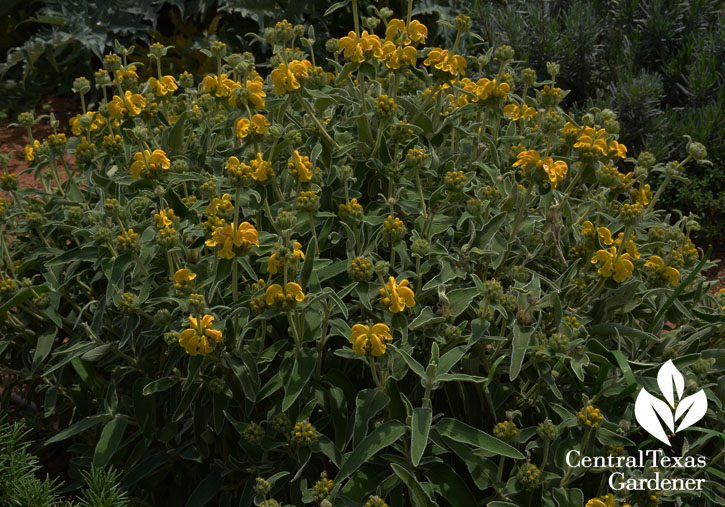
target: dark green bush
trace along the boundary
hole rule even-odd
[[[571,90],[566,103],[571,107],[586,109],[592,106],[617,110],[621,125],[620,139],[630,148],[650,151],[659,159],[671,159],[687,143],[681,136],[688,134],[708,147],[714,168],[701,168],[688,173],[691,184],[670,188],[663,198],[668,207],[687,213],[693,211],[708,222],[695,236],[706,243],[723,233],[722,191],[725,187],[725,173],[721,170],[725,159],[725,144],[720,134],[725,127],[725,97],[722,92],[725,76],[725,24],[721,2],[710,0],[680,2],[672,0],[574,1],[527,2],[520,0],[504,2],[478,0],[472,7],[461,3],[461,7],[470,8],[482,26],[485,39],[494,46],[505,43],[515,48],[518,57],[542,75],[546,74],[546,61],[557,61],[561,67],[561,74],[557,79],[563,87]],[[660,182],[653,178],[652,186]]]

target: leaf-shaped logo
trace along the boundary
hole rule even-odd
[[[682,398],[685,384],[684,377],[677,369],[672,361],[668,360],[658,371],[657,380],[659,388],[667,403],[654,396],[644,389],[639,392],[635,404],[635,417],[641,426],[654,437],[667,445],[671,445],[665,427],[672,433],[678,432],[691,426],[704,417],[707,410],[707,398],[705,392],[701,390],[690,396]],[[674,424],[682,418],[676,429]]]

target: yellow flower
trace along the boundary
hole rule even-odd
[[[201,88],[203,92],[211,94],[213,93],[217,98],[230,97],[235,89],[241,87],[241,85],[231,79],[229,79],[227,74],[221,74],[219,77],[215,76],[206,76],[202,81]]]
[[[344,56],[353,62],[358,63],[362,63],[371,57],[380,58],[382,55],[382,48],[380,39],[377,35],[369,34],[366,29],[358,38],[354,31],[350,31],[348,35],[339,39],[339,46],[338,53],[344,53]]]
[[[382,299],[382,303],[393,313],[398,313],[402,311],[407,307],[412,307],[416,304],[413,290],[409,288],[409,280],[403,280],[400,284],[396,283],[394,277],[390,276],[388,281],[384,287],[379,290]]]
[[[590,499],[587,503],[585,507],[615,507],[615,500],[613,494],[607,494],[607,495],[597,498]]]
[[[393,19],[388,22],[385,34],[385,41],[397,44],[409,45],[412,43],[424,43],[428,33],[427,26],[416,20],[412,20],[407,28],[404,21],[400,19]],[[401,39],[401,35],[407,35]]]
[[[222,331],[212,329],[214,317],[207,314],[202,317],[200,324],[194,316],[189,315],[189,328],[181,332],[179,338],[179,342],[189,355],[206,355],[212,352],[214,343],[220,343],[222,339]]]
[[[236,136],[239,138],[244,138],[248,136],[251,130],[260,135],[264,135],[269,133],[268,127],[270,124],[266,117],[260,114],[256,114],[252,117],[251,121],[244,117],[240,117],[235,123]]]
[[[579,137],[577,143],[574,144],[574,148],[578,148],[588,153],[594,154],[598,152],[602,155],[606,155],[608,151],[607,142],[607,132],[603,129],[596,130],[590,127],[585,127],[584,131]]]
[[[155,176],[163,170],[168,170],[170,167],[170,162],[163,150],[156,149],[152,153],[145,149],[143,152],[138,152],[134,155],[130,170],[133,178],[137,178],[141,176],[147,177],[151,176]]]
[[[513,167],[518,167],[529,168],[540,167],[542,163],[540,159],[540,154],[535,150],[528,150],[520,152],[517,157],[518,161],[513,164]]]
[[[371,327],[366,325],[358,324],[353,325],[349,339],[353,346],[354,351],[358,356],[369,355],[377,357],[384,355],[386,351],[386,346],[385,341],[392,341],[392,336],[389,328],[386,324],[378,323]]]
[[[647,206],[652,198],[652,193],[650,189],[651,188],[649,184],[645,184],[644,186],[638,189],[632,189],[632,197],[635,201],[637,203],[643,206]]]
[[[616,281],[621,283],[632,276],[633,268],[633,264],[630,259],[630,253],[625,253],[617,256],[617,248],[613,245],[609,251],[602,249],[596,252],[595,256],[591,260],[591,264],[600,263],[598,273],[607,278],[611,277]]]
[[[626,158],[627,149],[625,145],[617,142],[616,140],[612,140],[609,146],[609,152],[614,152],[613,158],[619,158],[623,159]]]
[[[455,54],[449,54],[449,51],[439,48],[433,48],[428,54],[424,61],[424,65],[431,66],[436,69],[455,75],[465,75],[466,61],[463,56]]]
[[[563,181],[568,171],[568,167],[565,161],[555,161],[550,157],[545,157],[542,162],[542,166],[552,186],[556,188],[559,182]]]
[[[598,227],[597,230],[600,239],[604,245],[609,246],[613,244],[612,235],[611,237],[611,232],[608,228],[604,227]]]
[[[244,117],[240,117],[235,123],[234,127],[237,138],[243,139],[249,135],[251,123],[248,119]]]
[[[221,199],[217,197],[213,198],[210,203],[205,209],[206,213],[210,215],[215,216],[219,214],[225,214],[230,212],[233,210],[234,206],[231,195],[227,193],[222,195]],[[233,163],[232,158],[234,158],[238,163],[237,157],[230,157],[230,163]]]
[[[270,275],[275,275],[282,269],[284,264],[284,260],[278,258],[276,253],[273,253],[268,260],[267,269]],[[293,253],[292,255],[294,260],[304,260],[305,256],[302,250],[302,245],[296,240],[293,247]]]
[[[269,127],[270,123],[264,115],[260,114],[256,114],[252,116],[251,125],[256,134],[265,135],[269,133],[268,125]]]
[[[309,182],[313,176],[313,169],[312,164],[308,156],[301,156],[298,150],[294,150],[293,153],[288,162],[288,166],[292,175],[300,182],[303,183]]]
[[[26,161],[31,162],[36,158],[37,149],[40,147],[40,142],[35,139],[32,145],[29,144],[24,147],[24,152]]]
[[[157,229],[162,229],[167,227],[173,224],[173,220],[175,216],[173,208],[168,210],[161,210],[156,214],[154,215],[154,219],[155,225]]]
[[[246,80],[246,87],[248,92],[248,96],[247,100],[252,103],[255,108],[262,109],[265,107],[265,100],[266,94],[263,90],[263,78],[257,74],[252,80]]]
[[[417,50],[411,46],[399,46],[387,40],[382,47],[382,54],[380,58],[386,65],[390,69],[396,70],[406,65],[415,66],[417,55]]]
[[[632,240],[628,240],[626,246],[625,250],[631,257],[635,259],[639,259],[640,255],[637,249],[635,242]],[[624,233],[620,232],[617,239],[614,241],[614,245],[618,248],[621,247],[622,242],[624,237]],[[631,238],[636,239],[636,235],[633,234]]]
[[[165,75],[167,76],[162,76],[160,81],[153,77],[149,78],[149,85],[154,93],[156,97],[163,97],[176,91],[178,88],[174,77],[170,75]]]
[[[251,249],[253,245],[259,245],[258,236],[258,231],[248,222],[243,222],[236,228],[234,223],[215,228],[211,239],[207,240],[205,244],[211,247],[222,247],[218,252],[220,257],[226,259],[232,259],[236,256],[246,254]]]
[[[197,276],[197,275],[186,268],[183,268],[176,271],[174,275],[175,288],[178,289],[190,286]]]
[[[475,82],[465,77],[461,82],[463,90],[476,96],[475,101],[484,101],[490,98],[500,99],[505,97],[510,90],[509,84],[505,82],[498,83],[496,79],[490,80],[486,78],[481,78]],[[521,105],[521,110],[527,107],[526,111],[530,111],[531,114],[536,114],[536,109]],[[513,111],[510,107],[508,111]]]
[[[273,284],[268,287],[265,293],[265,302],[270,306],[276,303],[290,303],[304,301],[305,296],[300,285],[294,282],[290,282],[286,284],[284,291],[281,285],[277,284]]]
[[[534,117],[537,113],[536,108],[528,106],[524,104],[520,106],[513,104],[508,104],[503,108],[504,115],[508,117],[512,121],[516,121],[520,119],[525,119]]]
[[[309,76],[308,71],[312,64],[307,60],[293,60],[287,65],[282,63],[271,72],[270,76],[273,82],[275,94],[280,95],[298,90],[301,86],[300,79],[305,79]]]
[[[250,166],[252,170],[252,177],[255,181],[260,182],[265,182],[269,179],[273,179],[275,175],[274,170],[272,167],[271,162],[263,160],[262,154],[258,152],[256,158],[250,162]]]
[[[678,285],[680,280],[680,272],[675,268],[670,266],[666,266],[662,258],[656,255],[652,255],[645,263],[645,267],[652,269],[654,273],[662,279],[669,282],[674,286]]]

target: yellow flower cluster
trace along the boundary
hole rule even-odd
[[[413,291],[409,286],[409,282],[406,278],[399,283],[396,282],[394,277],[390,276],[388,282],[379,291],[382,303],[393,313],[397,313],[401,312],[407,307],[411,308],[415,306],[415,295]]]
[[[157,149],[152,152],[145,150],[142,152],[138,152],[134,155],[130,170],[133,178],[146,177],[156,177],[170,168],[170,161],[163,150]]]
[[[304,301],[305,295],[300,285],[294,282],[288,282],[284,288],[279,284],[273,284],[267,287],[265,294],[265,301],[266,305],[271,306],[278,304],[285,306],[291,306],[298,302]]]
[[[596,498],[592,498],[587,502],[585,507],[617,507],[618,505],[613,495],[611,493],[604,496]],[[630,507],[630,504],[624,504],[620,507]]]
[[[176,218],[173,208],[168,210],[161,210],[156,214],[154,214],[154,222],[157,229],[163,229],[172,225]]]
[[[252,132],[261,135],[265,135],[269,133],[269,128],[270,123],[264,115],[260,114],[256,114],[252,116],[251,120],[245,117],[240,117],[235,123],[234,127],[236,136],[241,139],[245,138]]]
[[[451,74],[452,76],[465,75],[465,71],[467,64],[465,59],[463,56],[456,54],[451,54],[447,49],[437,48],[432,48],[423,63],[426,65],[445,73]]]
[[[674,286],[679,285],[680,273],[675,267],[667,266],[662,258],[656,255],[652,255],[645,263],[645,267],[646,267],[652,270],[653,274],[663,281],[668,281]]]
[[[587,428],[596,427],[603,421],[603,417],[600,412],[600,410],[591,405],[587,405],[580,410],[577,415],[578,420],[581,425]]]
[[[108,105],[110,116],[111,118],[121,120],[127,115],[130,117],[135,117],[139,115],[146,106],[147,103],[145,98],[139,94],[133,94],[131,91],[127,90],[123,97],[115,96],[113,98]]]
[[[262,153],[257,153],[256,157],[250,163],[251,173],[252,177],[256,182],[261,183],[274,179],[275,175],[274,170],[270,161],[264,161]]]
[[[630,253],[625,253],[618,255],[616,246],[612,246],[609,250],[599,249],[590,262],[593,264],[599,264],[598,273],[602,276],[606,278],[612,277],[616,281],[621,283],[632,276],[634,266],[630,259]]]
[[[283,257],[276,252],[269,257],[267,265],[267,269],[270,275],[275,275],[282,270],[287,262],[295,262],[304,260],[305,256],[302,250],[302,244],[295,240],[293,247],[293,252],[291,255],[289,260],[286,258],[290,255],[288,253]]]
[[[222,342],[222,331],[212,329],[214,318],[213,316],[206,314],[200,320],[191,315],[189,317],[189,328],[181,332],[179,336],[179,343],[189,355],[207,355],[213,351],[213,344]]]
[[[312,65],[310,61],[306,60],[294,60],[288,63],[290,64],[280,63],[270,74],[274,87],[275,94],[281,95],[298,90],[301,86],[300,81],[303,81],[309,77],[308,71]]]
[[[555,189],[562,180],[567,176],[568,169],[566,162],[562,161],[555,161],[550,157],[541,158],[537,150],[526,150],[518,154],[518,160],[512,165],[515,167],[521,167],[526,170],[542,170],[551,184]]]
[[[135,250],[138,246],[139,242],[139,238],[137,232],[136,234],[132,228],[126,231],[122,234],[117,236],[117,241],[120,248],[127,251],[131,251]]]
[[[176,271],[174,275],[174,286],[177,292],[182,293],[188,293],[193,289],[197,275],[186,268],[183,268]]]
[[[302,156],[298,150],[294,150],[292,155],[288,161],[288,167],[293,177],[300,183],[306,183],[310,181],[315,173],[319,173],[319,168],[312,165],[309,156]]]
[[[93,132],[103,128],[106,124],[105,118],[100,113],[89,111],[84,115],[76,115],[69,120],[69,124],[73,135],[79,136],[87,131]]]
[[[359,37],[354,31],[350,31],[347,36],[340,38],[338,53],[343,53],[344,57],[355,63],[362,63],[371,58],[371,57],[380,58],[383,56],[381,41],[377,35],[369,34],[366,29]]]
[[[353,346],[353,350],[358,356],[370,355],[377,357],[384,355],[386,351],[386,341],[392,341],[392,336],[390,332],[390,328],[384,323],[379,323],[371,326],[360,324],[353,325],[349,339]]]
[[[36,158],[37,151],[40,146],[40,142],[34,139],[33,144],[29,144],[24,147],[24,153],[26,161],[31,162]]]
[[[244,255],[249,252],[254,245],[259,246],[258,234],[257,230],[248,222],[242,222],[237,228],[233,222],[222,227],[217,227],[214,231],[211,238],[206,241],[206,245],[217,249],[219,256],[224,259],[232,259],[237,256]]]
[[[151,89],[156,97],[161,98],[168,96],[178,89],[178,86],[174,77],[169,74],[158,79],[151,77],[148,82]]]

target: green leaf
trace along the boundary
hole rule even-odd
[[[637,383],[634,376],[630,366],[627,360],[621,351],[617,350],[612,352],[612,356],[613,355],[625,378],[629,385],[635,384],[636,386]]]
[[[447,464],[443,463],[432,463],[428,468],[426,472],[426,476],[433,487],[434,491],[454,507],[467,507],[479,504],[466,483],[456,471]]]
[[[422,484],[413,474],[403,467],[392,462],[391,466],[396,474],[407,486],[410,492],[412,504],[418,507],[431,507],[436,505],[422,486]]]
[[[585,501],[583,492],[579,489],[575,488],[570,489],[564,488],[554,488],[552,491],[552,495],[559,507],[568,507],[574,505],[584,505]]]
[[[127,415],[121,415],[108,421],[104,427],[99,440],[95,448],[93,463],[94,466],[103,467],[107,465],[121,442],[127,425],[128,419]]]
[[[46,359],[52,349],[53,344],[57,333],[57,328],[53,328],[42,335],[38,339],[30,371],[32,375],[44,360]]]
[[[107,414],[100,414],[102,415],[91,416],[84,418],[65,429],[59,432],[49,439],[45,441],[45,445],[61,441],[76,435],[98,424],[108,420],[111,416]]]
[[[418,407],[413,409],[411,428],[411,460],[413,465],[417,467],[424,453],[427,443],[432,420],[432,410],[428,407]]]
[[[419,315],[415,317],[409,325],[409,330],[412,331],[417,329],[427,324],[434,324],[445,321],[445,318],[436,316],[433,311],[429,306],[424,307]]]
[[[323,16],[326,17],[328,16],[337,10],[346,6],[350,3],[350,0],[342,0],[330,6],[325,12]]]
[[[198,485],[193,492],[186,503],[186,507],[202,507],[207,504],[218,495],[223,485],[224,479],[219,471],[214,470],[207,475]]]
[[[150,382],[143,388],[142,392],[144,396],[148,396],[152,394],[165,391],[172,387],[178,382],[169,378],[162,378],[155,381]]]
[[[423,367],[418,361],[413,358],[406,352],[401,349],[398,349],[390,345],[388,347],[394,348],[400,355],[413,372],[417,374],[421,379],[426,379],[425,369]]]
[[[487,451],[493,454],[500,455],[517,459],[523,459],[524,457],[518,450],[502,441],[476,428],[470,426],[460,421],[450,418],[443,418],[436,424],[435,428],[438,433],[455,441],[469,444]]]
[[[308,284],[312,271],[316,255],[315,254],[315,241],[310,241],[308,245],[307,249],[305,253],[305,260],[301,270],[300,279],[300,284],[303,288],[308,286]]]
[[[490,220],[481,230],[477,235],[474,246],[482,250],[486,249],[489,243],[495,234],[503,225],[507,218],[507,212],[501,212]]]
[[[318,354],[316,350],[310,349],[301,349],[295,359],[291,374],[285,384],[285,395],[283,400],[282,409],[286,411],[289,409],[298,397],[311,376],[315,368]]]
[[[450,306],[451,317],[456,317],[466,310],[475,296],[481,294],[477,288],[463,288],[454,290],[447,294],[449,300]]]
[[[391,420],[384,423],[372,431],[344,460],[343,464],[334,480],[335,484],[339,484],[355,472],[359,467],[368,462],[381,450],[393,444],[407,432],[406,426],[400,422],[395,420]]]
[[[453,366],[468,352],[468,348],[464,346],[460,346],[454,348],[450,350],[441,357],[438,363],[438,369],[437,371],[438,375],[448,373]]]
[[[171,153],[176,154],[180,153],[180,152],[184,138],[184,132],[185,120],[190,111],[184,111],[179,117],[169,132],[167,145],[169,148]]]
[[[353,435],[353,447],[357,447],[357,444],[367,435],[368,427],[370,420],[387,406],[391,399],[384,393],[377,389],[365,389],[360,391],[356,399],[356,408]]]
[[[176,408],[172,416],[172,422],[176,423],[183,418],[186,412],[193,401],[198,391],[202,384],[200,382],[196,382],[186,389],[186,385],[183,391],[183,395]]]
[[[509,377],[511,381],[515,380],[519,375],[527,349],[529,345],[531,337],[533,333],[533,329],[529,328],[527,331],[523,331],[518,324],[514,324],[514,328],[512,344],[512,349],[511,364],[509,373]]]

